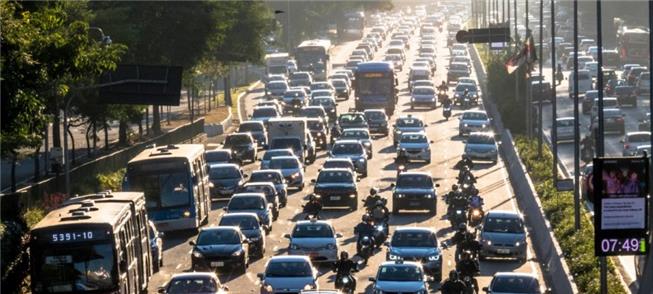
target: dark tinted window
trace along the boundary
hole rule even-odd
[[[507,276],[505,277],[497,277],[493,279],[491,286],[493,292],[506,293],[540,293],[540,288],[538,280],[530,277]]]

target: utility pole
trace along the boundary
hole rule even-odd
[[[579,181],[580,161],[579,154],[580,134],[579,101],[579,94],[578,89],[579,85],[578,78],[578,54],[574,54],[573,61],[573,98],[574,104],[573,108],[574,114],[574,186],[574,222],[576,231],[580,230],[580,204]],[[574,0],[573,5],[573,24],[574,52],[578,52],[578,0]]]
[[[552,30],[551,35],[551,47],[552,67],[551,65],[552,73],[552,92],[551,96],[552,106],[552,131],[551,135],[553,159],[552,170],[553,180],[556,185],[558,172],[557,167],[558,156],[557,131],[557,97],[556,93],[557,87],[553,80],[555,76],[556,68],[554,65],[556,60],[555,55],[555,34]],[[551,0],[551,24],[553,29],[555,22],[554,17],[555,13],[554,0]],[[539,126],[542,133],[542,116],[540,115]],[[542,114],[542,101],[540,101],[539,109]],[[540,38],[542,38],[543,31],[540,25]],[[543,1],[541,1],[541,13],[542,15],[543,5]],[[540,134],[539,139],[541,145],[542,134]],[[540,66],[542,66],[542,61],[540,58]],[[540,52],[542,52],[542,48],[540,48]],[[543,18],[543,15],[539,16]]]
[[[527,71],[526,75],[527,75],[525,88],[527,96],[526,111],[526,115],[527,135],[529,139],[532,138],[533,125],[532,112],[532,99],[531,82],[531,78],[530,80],[531,74],[529,66],[525,67]],[[530,0],[525,0],[525,12],[524,10],[526,34],[524,41],[531,36],[531,32],[529,28],[529,14],[528,1]]]
[[[540,78],[539,82],[538,97],[539,97],[538,106],[538,157],[542,159],[542,148],[543,126],[543,99],[542,82],[542,78]],[[539,73],[540,77],[543,77],[543,58],[544,60],[543,51],[543,26],[544,22],[543,17],[543,4],[544,0],[540,0],[539,13],[540,22],[539,29]],[[552,57],[552,67],[555,72],[555,66],[553,66],[555,57]],[[555,103],[555,95],[552,95],[552,103]],[[553,123],[555,126],[555,113]],[[551,144],[557,144],[554,140]],[[551,76],[555,77],[555,73]],[[555,84],[551,86],[555,88]],[[555,79],[555,78],[552,78],[552,82]]]
[[[603,43],[602,40],[602,21],[601,0],[596,0],[597,28],[597,45],[598,49],[597,56],[598,57],[597,76],[598,104],[598,131],[596,143],[597,145],[597,157],[604,157],[604,113],[603,88],[604,90],[603,81],[603,76],[602,67],[603,63],[602,48]],[[599,259],[600,265],[600,294],[608,294],[607,277],[607,260],[605,256],[601,256]]]

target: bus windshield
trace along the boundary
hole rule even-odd
[[[117,284],[116,273],[114,266],[114,251],[113,246],[109,241],[91,244],[85,243],[80,245],[70,244],[63,246],[42,245],[32,252],[34,264],[31,265],[36,271],[32,281],[37,292],[48,292],[52,293],[96,291],[106,291],[115,288]]]
[[[128,176],[129,190],[134,191],[143,191],[145,195],[147,208],[150,209],[159,209],[188,206],[190,202],[190,191],[191,187],[190,182],[189,167],[181,161],[156,161],[137,164],[129,167]]]
[[[296,53],[296,57],[298,64],[299,70],[306,71],[320,72],[324,71],[326,59],[324,50],[318,47],[308,47],[304,48],[298,48]]]
[[[394,82],[391,78],[388,77],[384,78],[358,78],[356,81],[356,93],[359,95],[389,95],[393,94],[393,88]]]

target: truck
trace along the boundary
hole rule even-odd
[[[301,162],[308,163],[313,163],[316,158],[316,153],[315,144],[307,124],[306,118],[300,117],[284,117],[282,118],[271,118],[268,122],[268,142],[267,149],[292,149],[294,154],[298,157]]]
[[[395,105],[398,99],[397,96],[398,91],[396,87],[398,84],[393,65],[387,62],[366,62],[358,64],[355,74],[355,107],[357,111],[362,111],[366,109],[384,109],[388,116],[392,115],[395,109]]]
[[[288,53],[278,52],[280,53],[273,53],[265,55],[266,69],[266,75],[275,74],[282,74],[288,77],[288,71],[287,64],[290,58]]]

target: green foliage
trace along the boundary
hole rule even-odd
[[[485,54],[486,49],[486,45],[477,45],[478,52],[481,54],[482,59],[485,64],[487,75],[487,90],[496,103],[499,111],[501,113],[504,125],[514,133],[519,134],[525,132],[525,101],[526,93],[525,89],[526,81],[526,70],[524,65],[511,74],[508,74],[504,64],[511,54],[507,49],[497,54]],[[519,94],[515,97],[515,89],[518,78],[519,82]]]
[[[120,191],[123,178],[126,172],[125,168],[118,170],[114,172],[99,174],[96,177],[100,191],[107,190]]]
[[[569,192],[558,192],[551,177],[552,154],[546,145],[541,159],[537,155],[537,142],[518,135],[515,139],[515,145],[521,158],[529,172],[529,175],[534,182],[536,191],[541,201],[545,214],[553,228],[553,232],[560,245],[578,289],[582,293],[600,293],[598,259],[594,255],[594,238],[593,225],[588,214],[584,210],[581,219],[581,229],[576,232],[574,225],[573,194]],[[609,293],[627,293],[619,282],[614,264],[609,259],[608,268]]]
[[[22,217],[29,228],[31,228],[35,225],[42,219],[44,218],[47,212],[42,208],[37,206],[34,206],[27,208],[23,213]]]

